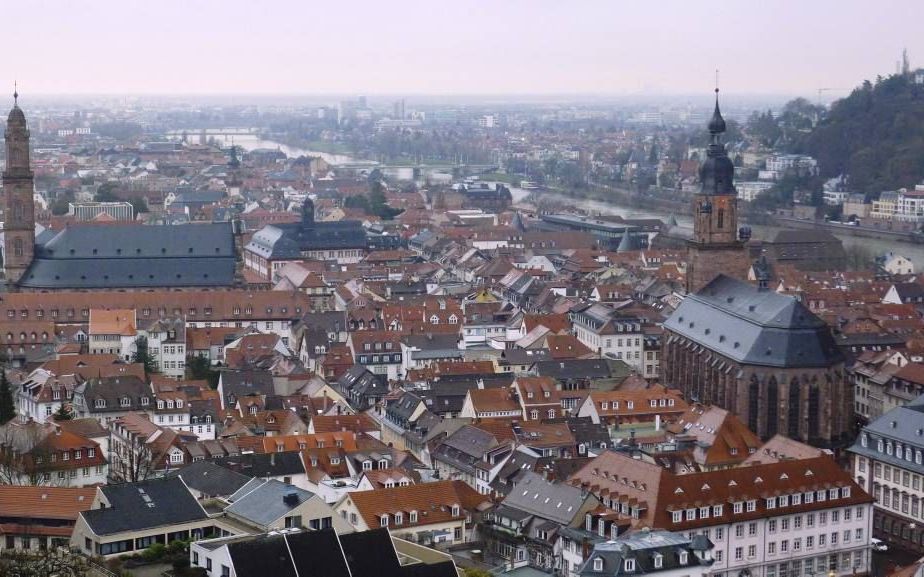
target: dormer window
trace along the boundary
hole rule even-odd
[[[183,401],[178,399],[176,402],[176,406],[178,409],[183,407]]]
[[[626,559],[624,563],[624,568],[626,572],[634,572],[636,568],[636,564],[635,559]]]
[[[594,559],[593,563],[593,567],[594,571],[598,572],[602,572],[603,570],[603,559],[600,557],[598,557]]]
[[[53,400],[60,400],[61,396],[60,390],[54,390],[52,396],[53,396]]]
[[[416,523],[418,519],[418,515],[417,511],[411,511],[409,514],[409,523]]]
[[[249,408],[249,413],[252,415],[256,415],[258,411],[258,407],[255,405],[251,405]]]
[[[368,471],[372,470],[372,461],[368,460],[367,461],[363,461],[362,466],[363,471]]]
[[[688,561],[688,552],[686,551],[681,551],[679,554],[679,563],[682,565],[686,565]]]
[[[378,462],[378,465],[379,469],[384,469],[388,468],[388,461],[384,459],[383,459]]]
[[[123,397],[120,403],[122,407],[129,407],[131,403],[130,399],[127,397]]]
[[[396,525],[401,525],[403,522],[403,513],[399,512],[394,515],[395,526]]]
[[[96,399],[94,404],[95,408],[105,408],[107,402],[103,399]]]
[[[158,400],[157,403],[157,408],[160,410],[164,409],[164,401],[162,400]]]
[[[459,505],[453,505],[452,508],[452,516],[457,518],[460,514],[460,509]]]
[[[381,516],[380,521],[380,526],[383,527],[388,527],[389,525],[389,514],[385,514]]]
[[[654,556],[654,568],[659,569],[663,567],[663,557],[660,553],[656,553]]]
[[[142,396],[140,400],[140,404],[143,406],[148,406],[149,404],[149,398],[145,396]]]

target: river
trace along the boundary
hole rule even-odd
[[[366,164],[372,166],[378,164],[374,161],[364,160],[345,155],[312,150],[291,146],[274,141],[261,139],[257,134],[248,133],[248,129],[216,129],[204,131],[207,137],[213,139],[223,147],[233,144],[247,151],[258,149],[277,149],[283,152],[288,158],[296,158],[300,156],[320,157],[333,166],[348,165],[359,165]],[[182,131],[175,130],[167,132],[168,138],[182,139],[182,134],[186,133],[191,141],[196,141],[203,131],[190,129]]]
[[[847,235],[835,234],[843,243],[846,251],[862,251],[861,254],[868,253],[871,257],[893,251],[910,259],[918,271],[924,270],[924,245],[879,239],[863,238]],[[605,202],[570,197],[559,193],[542,192],[541,195],[552,200],[568,204],[576,208],[592,213],[615,215],[625,218],[656,218],[665,221],[672,215],[664,211],[621,206]],[[751,225],[753,238],[763,240],[771,239],[781,228],[772,226]],[[685,214],[674,214],[680,228],[692,231],[692,218]],[[515,203],[520,202],[533,191],[511,188],[511,193]]]

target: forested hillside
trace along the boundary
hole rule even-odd
[[[805,132],[791,144],[792,151],[812,155],[818,159],[822,176],[831,177],[843,174],[848,175],[850,190],[876,194],[884,190],[892,190],[903,187],[909,188],[924,180],[924,85],[915,84],[914,74],[902,74],[878,79],[875,84],[866,81],[846,98],[836,101],[828,113],[811,131]]]

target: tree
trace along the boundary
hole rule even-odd
[[[91,574],[90,559],[65,549],[55,549],[47,551],[41,551],[6,549],[0,555],[0,577],[84,577]]]
[[[10,422],[0,428],[0,484],[34,486],[60,484],[59,478],[52,474],[54,470],[50,457],[52,452],[46,438],[49,433],[48,426],[33,422],[26,423]]]
[[[59,408],[52,416],[55,421],[65,421],[73,419],[73,413],[70,408],[68,404],[62,403]]]
[[[124,482],[137,482],[147,479],[154,473],[156,466],[156,460],[147,437],[139,433],[129,432],[122,433],[112,433],[110,440],[110,472],[113,477]]]
[[[189,378],[193,380],[204,380],[208,381],[209,385],[212,389],[217,389],[218,381],[220,375],[218,371],[212,369],[210,361],[207,357],[196,356],[189,359],[186,366]]]
[[[145,213],[150,212],[146,200],[142,197],[137,197],[133,198],[129,201],[133,208],[135,216],[141,213]]]
[[[9,383],[4,366],[0,366],[0,425],[8,423],[15,417],[16,413],[12,390]]]
[[[143,364],[146,375],[157,372],[157,367],[156,360],[150,352],[148,345],[147,337],[141,336],[135,340],[135,350],[131,361],[135,363]]]
[[[121,200],[112,192],[118,187],[117,183],[111,182],[106,182],[99,186],[94,199],[98,202],[113,202]]]

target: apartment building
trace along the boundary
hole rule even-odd
[[[801,577],[821,574],[850,575],[869,572],[873,516],[873,498],[828,456],[771,463],[698,473],[678,474],[655,464],[636,460],[627,455],[610,451],[597,457],[570,477],[570,482],[597,495],[603,504],[629,517],[636,527],[654,527],[684,534],[690,539],[703,534],[714,544],[712,574],[717,577],[733,577],[745,572],[753,577]]]
[[[883,540],[918,553],[924,553],[924,397],[920,397],[907,405],[892,409],[864,427],[857,441],[849,450],[853,457],[853,473],[857,484],[872,494],[876,501],[873,524],[874,535]]]

